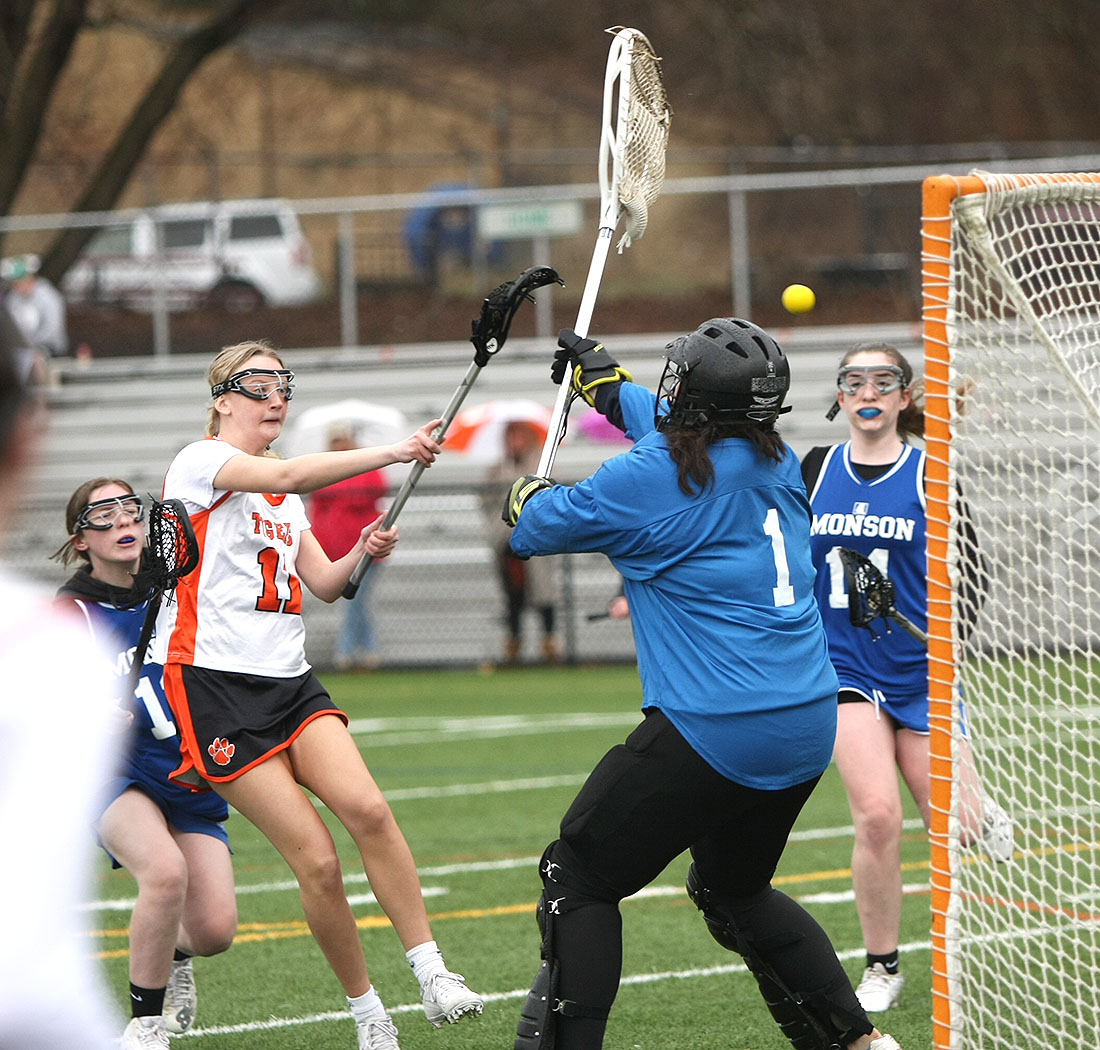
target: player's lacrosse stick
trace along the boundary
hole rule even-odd
[[[135,590],[151,589],[151,594],[128,675],[125,699],[133,698],[142,673],[144,661],[164,595],[175,588],[178,581],[196,568],[200,559],[200,552],[189,516],[183,503],[176,498],[161,502],[150,496],[151,506],[148,517],[147,546],[141,570],[135,576]]]
[[[896,609],[893,582],[862,554],[847,548],[837,548],[844,570],[849,596],[849,617],[853,626],[867,628],[877,639],[877,634],[871,624],[873,620],[880,617],[895,622],[914,638],[923,644],[927,644],[927,634],[909,620]]]
[[[614,35],[606,66],[603,105],[603,123],[599,154],[600,218],[596,242],[574,329],[579,336],[587,336],[613,232],[625,212],[625,232],[617,247],[620,253],[645,234],[649,209],[660,193],[665,171],[665,157],[671,117],[658,59],[646,37],[636,29],[616,27],[606,30]],[[558,445],[564,436],[568,411],[573,392],[567,375],[561,384],[537,472],[542,478],[550,475]]]
[[[485,298],[480,317],[472,322],[471,341],[475,348],[474,359],[452,397],[432,435],[437,442],[443,437],[476,379],[491,357],[503,347],[516,312],[524,300],[534,302],[531,290],[553,283],[564,284],[556,271],[549,266],[536,266],[524,270],[515,280],[499,285]],[[380,525],[383,530],[391,528],[424,470],[424,464],[415,462]],[[362,580],[374,559],[370,554],[364,554],[353,571],[341,594],[347,599],[355,597]]]

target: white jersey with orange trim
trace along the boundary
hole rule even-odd
[[[215,437],[194,442],[179,451],[166,474],[163,498],[182,499],[191,519],[202,556],[197,569],[179,581],[173,600],[165,603],[157,633],[164,647],[163,662],[195,665],[210,669],[275,677],[296,677],[311,669],[305,658],[301,584],[295,572],[301,532],[310,528],[302,499],[297,495],[240,492],[216,489],[213,481],[227,460],[247,453]]]

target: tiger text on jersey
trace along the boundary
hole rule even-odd
[[[274,522],[263,517],[259,514],[254,512],[251,516],[254,526],[254,533],[258,535],[262,534],[268,539],[277,540],[288,546],[293,545],[294,539],[289,525],[284,522]]]
[[[859,536],[883,539],[894,539],[904,542],[912,541],[915,533],[916,523],[914,519],[887,515],[844,513],[826,513],[819,515],[814,513],[810,535],[849,536]]]

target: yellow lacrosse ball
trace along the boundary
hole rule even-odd
[[[811,311],[816,303],[816,296],[811,288],[803,284],[791,284],[784,289],[781,298],[782,304],[787,311],[793,314],[802,314]]]

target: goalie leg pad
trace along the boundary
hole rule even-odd
[[[693,863],[687,878],[687,892],[701,912],[711,934],[725,949],[739,953],[755,978],[769,1011],[795,1050],[840,1050],[874,1029],[858,1001],[847,976],[823,930],[797,903],[770,887],[748,898],[723,898],[707,889]]]
[[[563,1019],[589,1022],[584,1026],[594,1048],[601,1046],[603,1033],[621,968],[621,931],[617,904],[593,898],[583,890],[573,887],[562,865],[554,861],[555,842],[544,853],[539,867],[545,888],[537,904],[536,917],[542,937],[540,951],[542,961],[521,1012],[513,1050],[554,1050],[559,1025]],[[585,938],[590,929],[595,932],[591,952],[578,952],[567,945],[567,958],[573,969],[571,985],[586,989],[583,1000],[562,992],[562,967],[558,952],[562,921],[569,923],[567,916],[584,910],[575,930],[567,930],[567,943],[574,945],[579,930]],[[612,966],[610,998],[596,990],[608,984],[608,965]],[[612,959],[606,959],[607,936],[611,939]],[[608,911],[614,916],[610,928],[606,922]],[[584,1035],[571,1043],[588,1042]]]

